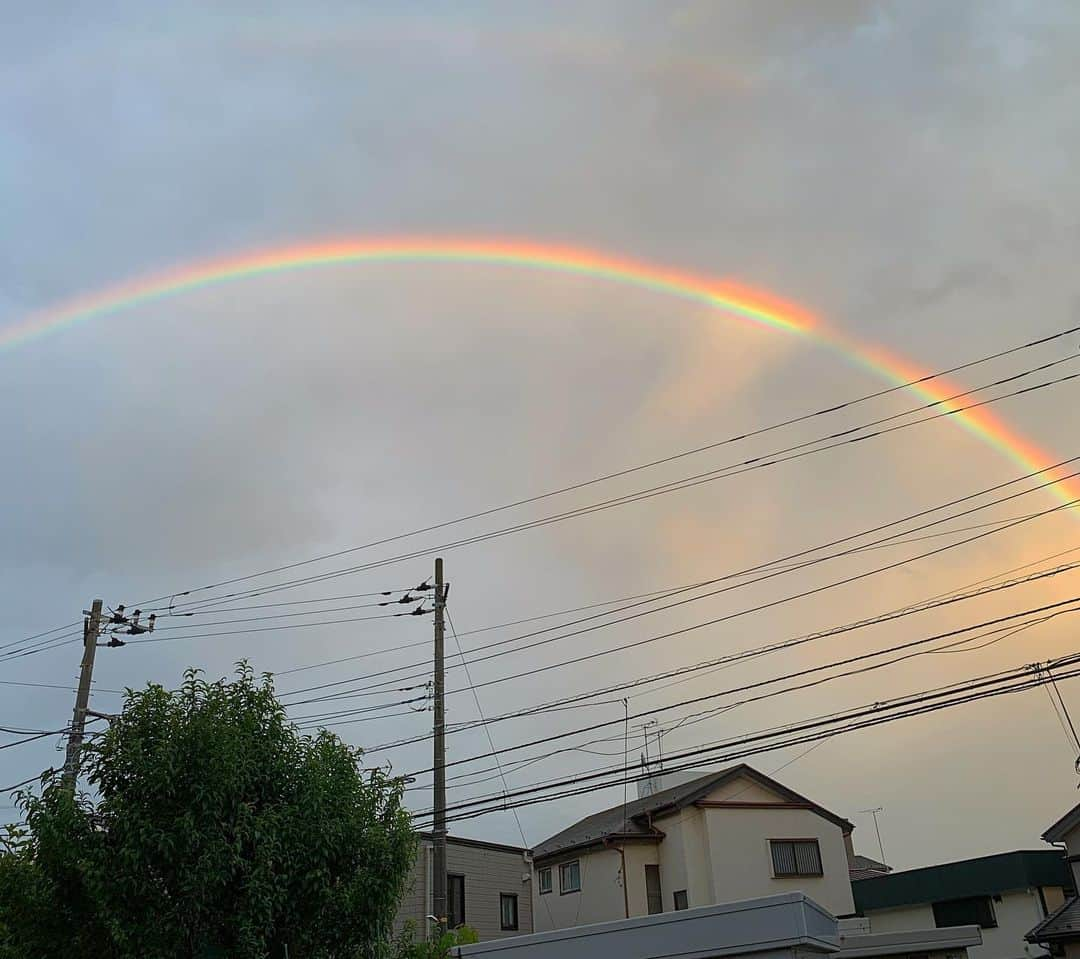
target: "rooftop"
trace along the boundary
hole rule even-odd
[[[558,853],[602,842],[607,839],[659,841],[664,835],[650,824],[650,818],[683,808],[706,796],[719,785],[739,777],[745,777],[777,793],[790,802],[804,804],[849,833],[854,827],[849,821],[821,807],[785,786],[745,764],[740,764],[728,769],[708,774],[639,799],[598,812],[584,818],[539,844],[533,850],[534,859],[542,859]]]
[[[1067,887],[1071,885],[1064,855],[1059,850],[1021,850],[897,872],[853,881],[852,889],[857,912],[985,895],[992,895],[1012,890],[1046,886]]]

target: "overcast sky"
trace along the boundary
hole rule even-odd
[[[235,4],[7,6],[0,53],[0,328],[65,299],[196,259],[330,238],[420,234],[512,237],[586,247],[737,281],[798,303],[846,335],[937,370],[1080,322],[1080,200],[1074,165],[1080,145],[1080,11],[1070,2],[612,3],[306,4]],[[603,281],[488,265],[397,264],[327,267],[236,282],[141,306],[0,352],[0,582],[0,643],[76,620],[93,597],[126,604],[390,536],[775,422],[889,385],[820,343],[753,326],[707,307]],[[445,554],[457,631],[724,575],[1016,477],[1024,468],[947,420],[766,470]],[[1074,755],[1043,689],[833,739],[779,772],[782,781],[857,823],[856,849],[877,855],[872,821],[859,811],[881,805],[886,858],[900,868],[1029,846],[1077,798]],[[873,615],[1077,546],[1078,516],[1059,513],[883,575],[625,653],[479,690],[488,715]],[[222,676],[239,657],[271,671],[427,640],[431,621],[419,617],[101,649],[93,707],[117,709],[122,686],[177,682],[188,664]],[[667,734],[669,751],[1073,651],[1076,623],[1065,617],[979,650],[929,657],[741,709]],[[633,713],[1078,594],[1077,575],[847,635],[630,700]],[[724,615],[919,551],[921,545],[872,552],[473,668],[476,683]],[[757,455],[918,404],[911,393],[461,529],[479,532]],[[1076,386],[1069,383],[994,407],[1012,428],[1059,459],[1076,455]],[[0,685],[0,724],[55,729],[70,719],[70,691]],[[306,599],[409,585],[430,574],[427,557],[284,594]],[[77,644],[0,663],[0,681],[67,684],[78,674]],[[621,797],[616,789],[521,810],[528,844]],[[624,714],[618,701],[491,729],[497,747]],[[510,788],[616,761],[622,745],[607,742],[511,773]],[[411,661],[423,647],[279,677],[284,691]],[[339,726],[346,740],[369,746],[425,731],[429,712]],[[0,786],[61,760],[53,739],[0,751]],[[968,387],[1078,350],[1076,338],[970,373]],[[519,843],[516,820],[504,812],[454,827],[466,835]],[[460,670],[450,671],[450,721],[476,717]],[[425,768],[427,745],[372,756],[402,772]],[[483,734],[450,736],[451,760],[489,749]],[[1045,493],[1003,506],[990,517],[1025,514],[1057,502]],[[750,760],[766,773],[799,756],[794,748]],[[467,648],[516,634],[504,630],[464,637]],[[452,532],[405,541],[418,549],[445,541]],[[1080,686],[1062,685],[1066,702],[1080,712]],[[359,555],[358,562],[398,552],[397,544]]]

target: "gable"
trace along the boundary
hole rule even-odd
[[[789,797],[766,785],[741,773],[719,784],[701,799],[710,802],[778,803],[790,802]]]

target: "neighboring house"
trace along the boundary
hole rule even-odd
[[[867,856],[856,854],[851,859],[849,875],[852,881],[888,874],[893,871],[890,867]]]
[[[646,916],[542,933],[496,942],[454,948],[455,959],[700,959],[740,959],[944,959],[967,959],[967,949],[981,942],[979,928],[970,926],[881,935],[869,935],[854,921],[837,919],[800,892],[703,907],[682,912]]]
[[[527,850],[518,847],[451,836],[447,837],[448,917],[450,927],[465,925],[475,929],[481,942],[532,933],[531,872]],[[433,914],[433,847],[431,834],[423,834],[411,881],[399,907],[395,927],[398,931],[409,921],[413,922],[418,938],[430,930],[429,916]]]
[[[1064,900],[1064,888],[1070,884],[1063,855],[1053,850],[1009,852],[862,879],[851,883],[858,914],[869,919],[871,932],[877,934],[908,930],[976,924],[982,928],[983,945],[971,949],[971,959],[1013,959],[1046,955],[1045,951],[1024,941],[1033,924],[1055,910]]]
[[[1080,900],[1075,893],[1080,887],[1080,803],[1050,827],[1042,836],[1045,841],[1056,844],[1064,844],[1072,887],[1069,897],[1042,921],[1028,932],[1026,937],[1028,941],[1049,947],[1055,954],[1063,955],[1068,959],[1080,959]]]
[[[849,875],[852,824],[749,766],[741,765],[679,784],[587,817],[534,848],[533,917],[538,932],[796,891],[804,893],[835,915],[844,916],[854,912]]]

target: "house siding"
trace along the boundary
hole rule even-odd
[[[465,923],[476,931],[481,942],[527,934],[533,932],[532,883],[530,879],[531,869],[524,857],[524,850],[504,849],[455,842],[451,836],[447,843],[447,872],[465,876]],[[401,902],[394,927],[398,931],[409,921],[413,922],[418,936],[425,932],[429,924],[426,918],[431,909],[430,876],[431,843],[425,840],[421,844],[411,878]],[[518,930],[501,930],[500,897],[503,893],[518,896]]]

